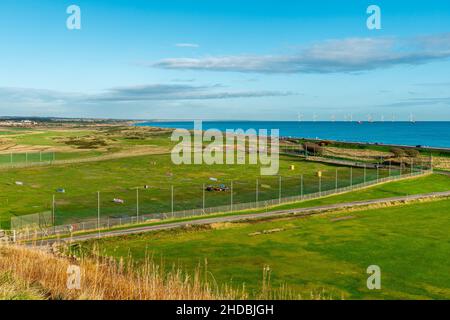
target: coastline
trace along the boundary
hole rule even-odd
[[[450,152],[450,146],[435,146],[423,144],[415,144],[383,142],[360,141],[349,139],[339,139],[314,136],[289,135],[280,133],[280,139],[295,139],[313,141],[327,141],[338,144],[342,143],[357,146],[363,146],[361,145],[380,147],[390,147],[411,148],[434,151]],[[228,121],[224,120],[222,121],[204,121],[204,123],[229,123],[231,128],[235,125],[250,123],[280,123],[284,125],[289,124],[305,124],[310,125],[314,124],[327,125],[339,123],[339,124],[358,125],[358,122],[348,122],[340,121],[333,122],[329,121],[315,122],[272,121]],[[158,120],[153,120],[149,121],[137,121],[132,125],[139,126],[145,126],[162,128],[173,129],[177,126],[164,126],[164,124],[176,124],[180,123],[184,124],[194,122],[191,120],[179,120],[175,121],[169,120],[162,121]],[[413,125],[426,123],[431,124],[436,123],[450,125],[450,122],[446,121],[423,121],[412,123]],[[407,121],[399,121],[395,122],[390,122],[390,124],[406,125],[411,123]],[[364,124],[383,124],[387,122],[367,122]],[[225,132],[220,128],[216,128],[220,131]],[[186,128],[186,126],[182,126],[181,128]],[[242,128],[242,129],[246,130],[246,128]]]

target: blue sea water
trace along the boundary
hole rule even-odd
[[[360,123],[356,122],[310,122],[288,121],[203,121],[203,130],[212,129],[217,129],[221,131],[228,129],[242,129],[246,130],[252,128],[256,130],[263,129],[279,129],[282,137],[290,137],[318,139],[352,142],[373,143],[403,145],[415,146],[419,145],[424,146],[435,147],[450,148],[450,122],[364,122]],[[149,122],[136,124],[139,126],[150,126],[172,128],[178,128],[193,129],[194,125],[192,121],[182,121],[162,122]]]

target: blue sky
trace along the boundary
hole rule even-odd
[[[450,2],[440,0],[418,1],[341,1],[167,0],[161,1],[83,0],[61,1],[2,0],[0,6],[0,115],[169,119],[218,119],[295,120],[301,114],[304,120],[312,120],[315,115],[318,120],[343,120],[353,114],[354,119],[380,118],[406,120],[412,112],[417,120],[450,120]],[[66,8],[73,3],[81,8],[82,30],[67,30],[66,25]],[[367,7],[374,3],[381,8],[382,30],[370,30],[366,27]]]

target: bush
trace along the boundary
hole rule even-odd
[[[331,141],[322,141],[318,144],[321,146],[328,146],[332,144]]]
[[[401,148],[397,148],[395,147],[390,149],[390,152],[394,154],[394,157],[401,158],[401,157],[405,157],[406,155],[405,150]]]
[[[408,157],[415,158],[419,156],[420,154],[420,152],[418,150],[414,149],[406,149],[405,152]]]

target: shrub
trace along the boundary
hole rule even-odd
[[[410,148],[411,149],[406,149],[405,152],[408,157],[415,158],[419,156],[420,154],[420,152],[418,150]]]
[[[406,156],[405,150],[401,148],[397,148],[395,147],[390,149],[390,152],[394,154],[394,157],[400,158]]]

